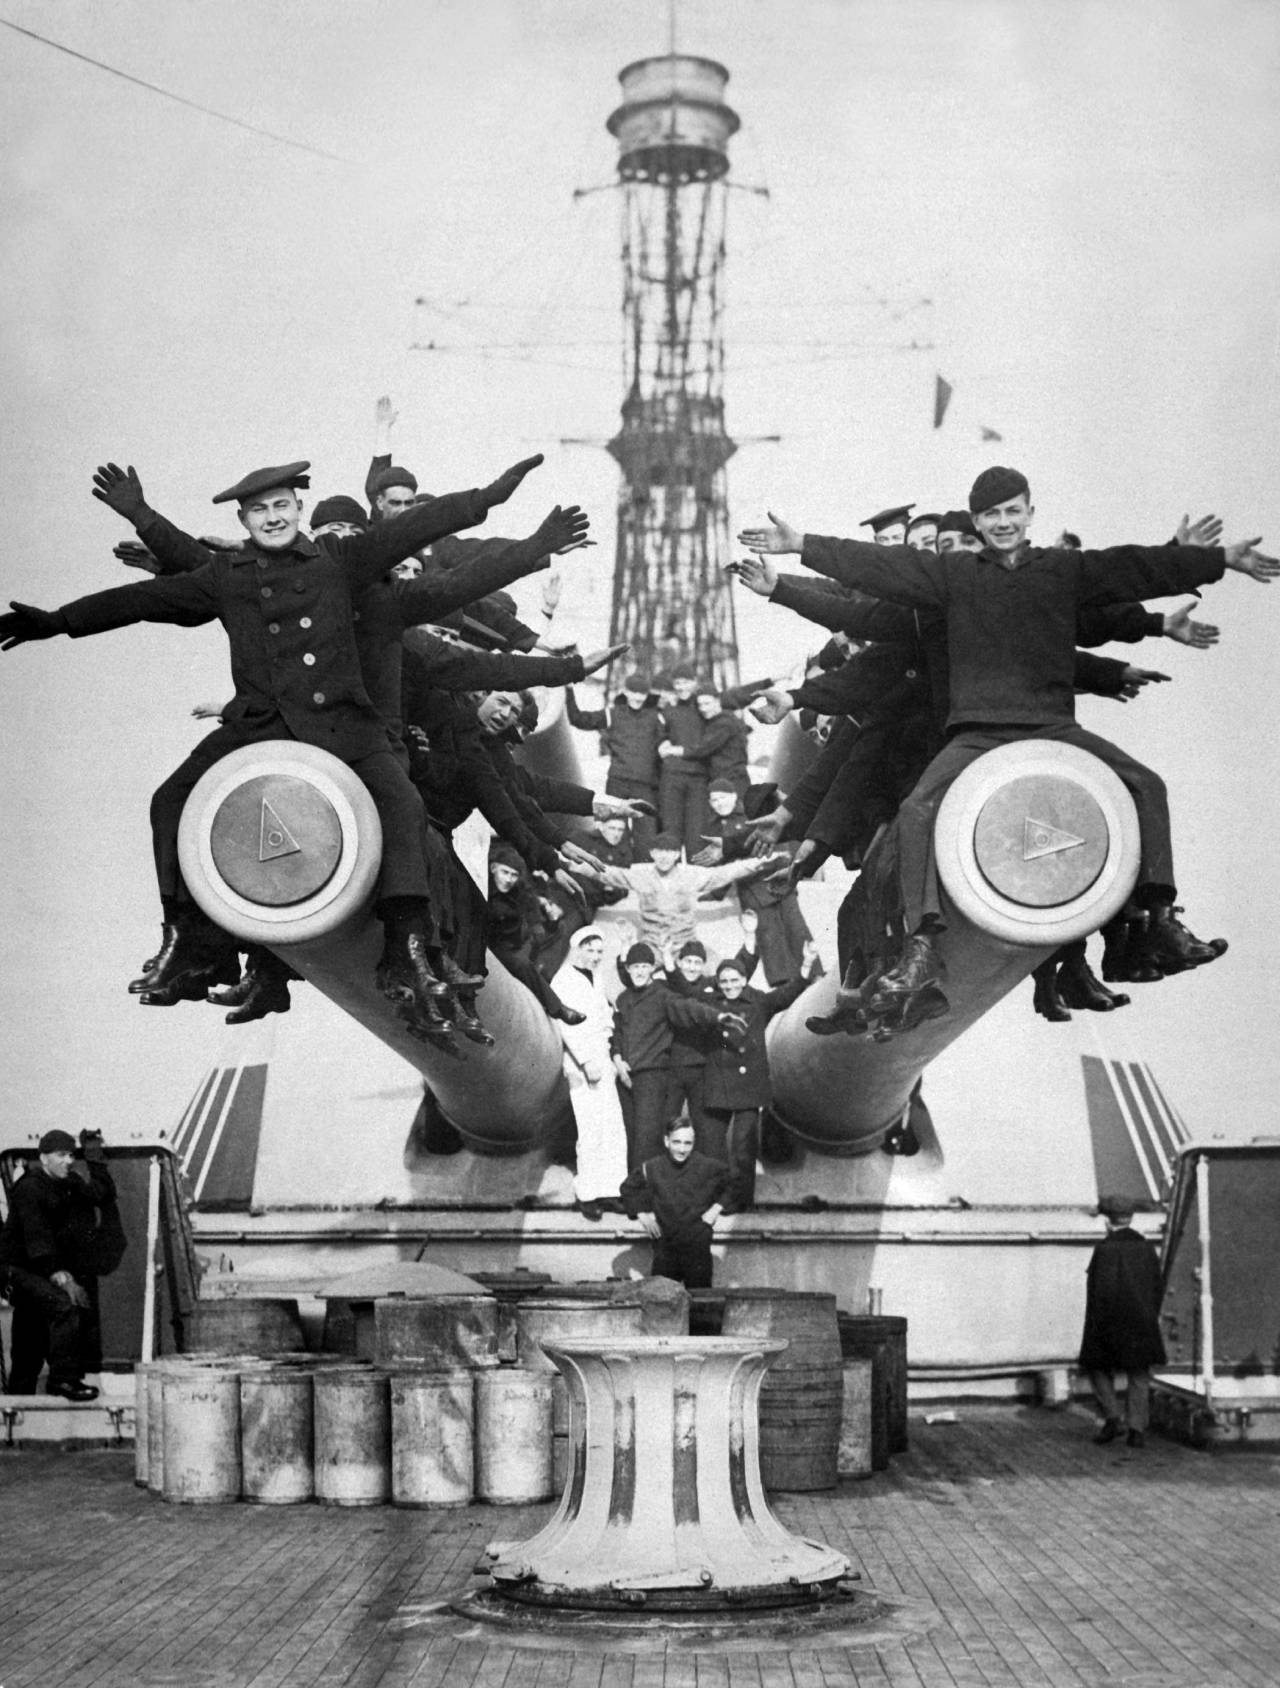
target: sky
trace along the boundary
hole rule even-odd
[[[195,531],[231,531],[210,497],[256,465],[311,458],[315,495],[361,490],[378,394],[394,397],[397,453],[437,493],[477,484],[534,449],[548,458],[490,529],[523,534],[557,501],[584,504],[600,545],[567,562],[565,629],[592,646],[606,635],[617,469],[601,449],[558,442],[609,437],[621,402],[619,202],[608,118],[625,63],[668,50],[668,8],[642,0],[122,0],[0,0],[2,171],[5,597],[50,607],[121,579],[109,549],[125,530],[89,493],[98,462],[135,463],[152,503]],[[885,504],[955,505],[993,456],[1029,474],[1042,540],[1069,525],[1091,543],[1165,539],[1183,512],[1218,511],[1231,539],[1261,535],[1280,553],[1280,490],[1276,477],[1280,11],[1258,0],[681,0],[674,19],[678,49],[722,60],[742,126],[731,154],[731,190],[726,285],[727,426],[744,444],[729,468],[732,531],[776,510],[803,529],[844,534]],[[222,633],[152,627],[0,656],[3,780],[0,1020],[6,1031],[3,1141],[90,1118],[109,1132],[171,1124],[209,1061],[221,1018],[194,1007],[147,1014],[123,990],[157,933],[146,814],[150,793],[196,740],[191,705],[228,692]],[[1081,719],[1164,772],[1171,788],[1181,891],[1193,931],[1232,940],[1221,963],[1142,993],[1122,1031],[1197,1129],[1268,1132],[1279,1074],[1270,975],[1278,899],[1269,856],[1279,828],[1275,710],[1280,594],[1234,576],[1205,598],[1224,643],[1207,656],[1162,642],[1139,655],[1175,681],[1131,705],[1085,704]],[[739,613],[745,673],[795,663],[811,641],[802,625],[752,599]],[[931,427],[937,374],[955,387],[944,425]]]

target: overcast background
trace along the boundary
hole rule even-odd
[[[94,466],[106,457],[137,464],[152,502],[197,532],[227,526],[209,497],[257,464],[312,458],[314,494],[361,490],[378,393],[397,399],[397,453],[434,492],[476,484],[534,448],[549,460],[503,513],[497,531],[523,533],[557,500],[588,506],[601,546],[570,561],[568,630],[596,643],[606,632],[617,470],[602,451],[556,444],[562,436],[608,437],[621,399],[619,194],[608,190],[616,155],[605,125],[624,63],[668,50],[666,9],[650,0],[224,0],[2,0],[0,18],[277,138],[201,113],[2,27],[5,437],[3,596],[50,606],[120,579],[109,550],[122,526],[88,495]],[[730,196],[727,415],[734,435],[782,434],[780,445],[745,445],[730,467],[732,529],[776,509],[804,528],[842,533],[886,503],[956,504],[986,462],[1014,462],[1031,477],[1041,540],[1068,524],[1094,543],[1166,538],[1184,510],[1220,512],[1230,538],[1262,534],[1280,551],[1276,386],[1280,11],[1266,0],[857,0],[686,0],[678,10],[678,48],[723,60],[743,128],[732,144],[734,181],[770,192]],[[123,992],[158,930],[146,816],[149,793],[195,741],[190,705],[227,695],[226,642],[218,629],[133,628],[98,640],[28,647],[0,658],[4,793],[0,1019],[6,1043],[3,1143],[59,1125],[170,1127],[216,1048],[221,1016],[193,1007],[148,1014]],[[1182,893],[1194,931],[1232,940],[1223,962],[1146,992],[1106,1031],[1152,1065],[1197,1132],[1271,1130],[1277,1067],[1274,1002],[1277,658],[1280,594],[1232,576],[1205,603],[1225,639],[1209,656],[1161,643],[1141,655],[1176,681],[1131,706],[1086,705],[1083,718],[1165,772],[1172,791]],[[744,672],[798,660],[808,640],[800,624],[753,601],[743,614]],[[943,429],[932,430],[933,379],[940,370],[956,389]]]

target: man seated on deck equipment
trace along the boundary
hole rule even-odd
[[[1160,777],[1075,722],[1073,683],[1075,627],[1081,607],[1179,593],[1219,579],[1227,567],[1266,584],[1280,572],[1280,562],[1257,553],[1252,539],[1225,548],[1124,546],[1101,551],[1044,550],[1028,545],[1026,534],[1034,513],[1027,479],[1016,470],[997,465],[977,476],[968,504],[984,543],[983,551],[946,557],[806,534],[770,516],[771,526],[742,532],[740,542],[753,551],[801,554],[805,564],[857,589],[914,607],[945,610],[951,698],[947,741],[898,812],[899,878],[908,934],[902,956],[872,983],[868,1000],[876,1013],[906,1012],[926,992],[938,993],[942,970],[935,939],[945,929],[933,851],[933,824],[946,791],[963,768],[997,745],[1027,738],[1068,742],[1099,757],[1126,783],[1138,811],[1142,850],[1135,899],[1149,913],[1143,952],[1163,973],[1213,961],[1222,949],[1200,941],[1178,920],[1166,791]]]

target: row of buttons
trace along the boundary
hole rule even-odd
[[[260,596],[265,599],[269,599],[275,595],[275,589],[269,586],[263,586],[260,590]],[[302,581],[294,581],[293,586],[295,593],[301,594],[307,590],[306,583]]]
[[[271,622],[268,626],[268,630],[272,635],[279,634],[282,625],[278,622]],[[312,625],[312,619],[309,617],[302,617],[299,622],[299,626],[304,629],[310,629]]]

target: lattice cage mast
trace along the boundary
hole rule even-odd
[[[620,429],[608,447],[621,469],[610,638],[633,646],[629,665],[655,670],[683,659],[721,687],[737,682],[738,662],[733,603],[723,565],[730,557],[726,465],[736,448],[725,429],[723,289],[729,139],[740,122],[723,98],[729,72],[713,60],[672,54],[635,62],[619,73],[624,102],[607,121],[619,144],[618,172],[623,185],[624,389]]]

